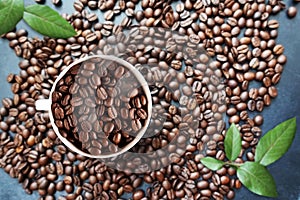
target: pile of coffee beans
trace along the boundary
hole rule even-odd
[[[76,28],[77,35],[68,39],[30,38],[26,30],[22,29],[7,33],[4,37],[9,41],[9,45],[22,60],[19,64],[20,72],[8,75],[7,80],[11,85],[12,97],[2,99],[2,106],[0,110],[0,166],[13,178],[17,178],[27,193],[39,192],[40,199],[77,199],[173,199],[184,198],[205,200],[210,199],[234,199],[235,190],[241,187],[234,168],[224,167],[215,172],[207,169],[199,160],[208,154],[224,161],[224,137],[226,133],[226,122],[239,124],[243,148],[236,162],[243,162],[254,159],[255,148],[261,134],[261,126],[264,120],[262,112],[278,94],[276,86],[279,83],[286,59],[283,45],[277,43],[279,22],[271,17],[286,8],[282,0],[235,1],[231,0],[192,0],[180,1],[144,0],[140,1],[110,0],[74,0],[75,13],[62,15]],[[100,160],[87,158],[73,152],[64,146],[53,131],[49,118],[49,113],[35,110],[35,100],[49,98],[50,90],[59,73],[75,60],[92,53],[97,54],[117,55],[134,65],[145,76],[150,84],[153,103],[153,117],[149,128],[151,137],[144,138],[129,152],[154,153],[147,157],[125,154],[116,167]],[[170,30],[186,37],[170,38]],[[80,128],[89,130],[88,119]],[[104,17],[98,18],[97,14],[100,9]],[[225,111],[228,119],[222,119]],[[291,10],[289,15],[294,16],[295,12]],[[126,29],[131,30],[128,38]],[[221,97],[225,98],[224,105]],[[69,121],[63,128],[68,127]],[[223,85],[223,89],[216,86]]]
[[[167,29],[142,26],[140,27],[134,27],[128,30],[121,31],[118,35],[112,35],[105,39],[100,40],[101,45],[95,52],[99,54],[113,53],[128,61],[141,72],[146,79],[151,90],[153,108],[151,122],[145,134],[146,136],[132,148],[132,152],[137,152],[140,154],[125,154],[118,157],[118,163],[115,162],[115,166],[121,166],[117,169],[139,173],[149,171],[153,171],[167,166],[187,151],[194,152],[198,148],[198,156],[203,156],[212,154],[216,149],[218,145],[213,145],[207,148],[207,143],[216,144],[215,138],[223,137],[222,132],[225,126],[223,119],[222,114],[226,112],[225,97],[226,95],[224,81],[222,78],[222,72],[210,59],[208,55],[201,46],[198,46],[199,39],[192,37],[187,37]],[[207,134],[197,146],[198,141],[207,131]],[[125,49],[119,48],[121,46],[129,47]],[[109,52],[105,51],[109,48]]]
[[[98,155],[108,153],[115,153],[119,151],[118,147],[122,148],[131,142],[145,124],[148,115],[147,104],[147,99],[141,85],[132,73],[125,67],[114,61],[99,59],[101,58],[94,58],[90,60],[74,66],[58,81],[52,96],[52,111],[56,125],[62,136],[72,143],[79,149],[84,150],[93,155]]]

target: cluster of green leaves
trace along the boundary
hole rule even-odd
[[[292,118],[282,123],[266,133],[260,140],[256,147],[255,156],[254,162],[248,161],[244,163],[238,163],[234,162],[238,157],[242,149],[241,134],[235,124],[231,124],[230,128],[227,131],[224,142],[225,154],[228,160],[227,162],[220,161],[212,157],[206,157],[201,159],[201,162],[208,168],[215,171],[225,166],[231,166],[237,169],[237,176],[244,186],[254,193],[264,196],[271,197],[277,197],[276,185],[274,180],[272,176],[269,172],[266,167],[267,166],[273,163],[283,156],[288,150],[291,145],[295,135],[296,131],[296,118]]]
[[[24,7],[24,0],[0,0],[0,35],[4,34],[14,29],[18,22],[23,19],[31,28],[43,35],[48,36],[54,38],[67,38],[76,35],[76,32],[72,26],[54,10],[47,6],[37,4],[31,5]]]

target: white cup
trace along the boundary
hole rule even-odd
[[[51,89],[49,99],[45,99],[37,100],[35,104],[36,110],[45,111],[49,112],[50,121],[53,128],[56,134],[61,141],[69,148],[73,151],[84,156],[92,158],[99,158],[101,159],[114,157],[126,152],[130,149],[142,138],[146,131],[149,125],[152,114],[152,99],[149,87],[147,82],[138,70],[126,61],[117,57],[109,55],[93,55],[91,56],[84,57],[75,61],[62,71],[56,79]],[[125,67],[133,74],[143,88],[145,94],[147,99],[147,103],[148,115],[144,125],[133,140],[118,152],[108,154],[100,155],[94,155],[86,153],[79,149],[64,137],[60,133],[58,128],[55,123],[53,115],[51,108],[52,100],[52,95],[55,90],[57,84],[72,67],[93,58],[98,58],[111,61],[116,62]]]

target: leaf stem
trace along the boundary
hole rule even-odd
[[[233,166],[234,167],[238,168],[243,165],[243,163],[239,163],[228,161],[224,163],[226,164],[225,165]]]

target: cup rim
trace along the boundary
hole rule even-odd
[[[49,97],[50,103],[49,111],[49,115],[50,121],[54,131],[60,140],[69,148],[73,151],[84,156],[91,158],[96,158],[101,159],[115,157],[122,154],[126,152],[140,141],[140,140],[144,135],[149,125],[152,114],[152,99],[151,94],[148,83],[138,70],[134,66],[128,62],[122,59],[112,55],[89,55],[76,60],[64,69],[59,75],[54,82],[51,89]],[[101,155],[94,155],[86,153],[81,150],[74,145],[64,137],[60,133],[58,127],[56,126],[51,107],[52,103],[52,96],[57,84],[70,69],[76,65],[93,58],[98,58],[106,60],[114,61],[120,64],[128,69],[135,77],[141,85],[145,94],[147,101],[147,105],[148,113],[147,117],[145,121],[145,125],[139,131],[135,138],[132,141],[119,151],[115,153]]]

